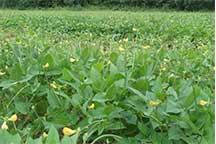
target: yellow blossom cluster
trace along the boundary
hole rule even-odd
[[[16,114],[13,114],[9,119],[8,117],[8,121],[10,121],[14,123],[15,122],[19,119],[18,118]],[[3,130],[7,130],[9,128],[7,124],[7,120],[6,122],[5,120],[1,126],[2,131]]]

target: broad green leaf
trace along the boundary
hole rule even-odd
[[[93,88],[96,88],[94,89],[98,91],[102,90],[103,86],[104,81],[103,83],[103,81],[102,74],[96,70],[96,69],[92,67],[91,71],[90,72],[90,78],[93,82],[92,86],[93,84]]]
[[[78,83],[82,83],[81,82],[74,72],[69,70],[69,69],[64,68],[62,72],[63,74],[61,78],[63,79],[61,80],[65,80],[68,81],[72,80]]]
[[[49,104],[52,108],[56,108],[60,106],[60,101],[58,97],[54,92],[53,90],[47,90],[47,99]]]
[[[138,122],[138,127],[140,131],[143,135],[146,135],[150,132],[148,131],[149,129],[144,123],[140,122]]]
[[[7,80],[5,81],[4,81],[0,83],[0,87],[3,87],[1,88],[6,89],[12,86],[17,84],[19,82],[11,80]]]
[[[167,91],[167,94],[172,96],[177,100],[178,100],[178,96],[176,92],[173,88],[174,87],[169,87]]]
[[[93,97],[92,101],[98,102],[101,103],[108,101],[110,99],[108,99],[104,96],[107,94],[103,93],[98,93]]]
[[[113,65],[115,64],[110,64],[110,70],[111,74],[117,74],[119,72],[117,66]]]
[[[28,102],[22,101],[24,100],[18,99],[16,98],[14,101],[15,106],[16,110],[23,114],[27,114],[29,110],[29,106],[30,106]]]
[[[182,111],[183,111],[180,106],[179,104],[178,106],[178,103],[173,101],[170,99],[167,100],[166,112],[169,113],[175,113],[176,114],[181,112]]]
[[[118,91],[114,83],[111,87],[109,87],[106,93],[105,97],[108,99],[115,99],[115,98],[117,95]]]
[[[72,144],[71,138],[67,136],[64,136],[61,142],[61,144]]]
[[[82,96],[78,94],[74,94],[73,96],[72,94],[72,98],[71,102],[74,107],[77,107],[81,105],[83,98]]]
[[[104,62],[99,62],[101,63],[94,64],[93,66],[97,71],[101,73],[103,71],[104,67]]]
[[[133,85],[134,88],[142,92],[146,92],[149,88],[149,81],[146,79],[140,78],[142,79],[138,79]]]
[[[195,97],[193,93],[193,89],[190,85],[190,87],[187,87],[183,92],[182,91],[180,96],[179,103],[180,103],[186,108],[187,108],[193,104],[195,100]]]
[[[18,134],[14,135],[13,135],[8,132],[4,130],[0,130],[0,143],[5,144],[21,144],[21,139],[19,135]]]
[[[51,126],[49,130],[48,137],[47,136],[46,144],[60,144],[59,136],[58,132],[54,126]]]
[[[22,79],[22,77],[24,74],[23,68],[21,64],[17,63],[19,64],[15,64],[10,70],[10,79],[14,80],[18,80]]]
[[[43,144],[42,141],[42,137],[36,139],[28,138],[26,143],[29,144]]]
[[[117,130],[126,128],[123,123],[119,121],[114,121],[116,122],[111,122],[109,126],[106,128],[109,130]]]
[[[132,124],[136,125],[137,121],[137,116],[130,111],[123,111],[125,112],[121,112],[121,117],[126,120],[126,121],[128,124]]]
[[[131,87],[128,87],[128,89],[138,96],[146,102],[148,101],[146,96],[145,96],[139,91]]]
[[[180,128],[176,127],[174,127],[174,126],[170,128],[168,132],[168,136],[169,140],[180,140],[181,138],[182,132]]]
[[[153,88],[152,86],[152,90],[156,95],[159,99],[164,99],[163,88],[162,84],[161,79],[162,78],[158,77],[157,78],[152,84]]]

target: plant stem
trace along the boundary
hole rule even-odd
[[[116,135],[110,134],[106,134],[102,135],[98,137],[91,143],[89,144],[93,144],[100,139],[106,137],[113,137],[117,139],[121,139],[122,137]]]

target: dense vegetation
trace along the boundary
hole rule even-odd
[[[49,7],[53,7],[60,6],[60,7],[67,6],[78,6],[76,5],[83,6],[93,5],[100,6],[105,6],[113,8],[135,7],[146,8],[165,8],[183,10],[203,10],[201,9],[209,10],[213,10],[214,8],[214,0],[0,0],[0,6],[6,8],[40,8],[45,7],[45,8]]]
[[[47,11],[6,11],[0,11],[0,104],[0,122],[2,126],[0,132],[0,140],[6,144],[26,142],[28,144],[59,144],[61,139],[61,144],[146,144],[211,144],[214,140],[214,28],[214,13],[156,12],[108,12],[97,11],[93,12]]]

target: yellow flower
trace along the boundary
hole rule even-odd
[[[150,100],[149,105],[153,107],[157,105],[159,104],[155,102],[156,101]]]
[[[48,68],[49,67],[49,63],[45,63],[47,64],[43,65],[43,68]]]
[[[165,59],[162,60],[165,62],[169,62],[169,60],[165,58]]]
[[[146,50],[151,48],[150,47],[149,45],[146,45],[141,47]]]
[[[71,57],[70,60],[71,64],[72,63],[76,61],[76,59]]]
[[[176,76],[172,73],[173,74],[170,74],[168,78],[171,78]]]
[[[126,39],[123,39],[123,42],[128,42],[128,38],[124,38]]]
[[[52,88],[57,89],[58,88],[56,82],[54,80],[50,85]]]
[[[13,122],[17,121],[18,118],[16,114],[15,114],[11,116],[8,120]]]
[[[199,105],[204,106],[208,104],[208,102],[203,100],[200,100]]]
[[[64,136],[69,136],[74,134],[78,131],[77,130],[73,130],[67,127],[64,127],[62,133],[63,131]]]
[[[121,52],[125,51],[125,49],[120,46],[118,50]]]
[[[4,45],[7,45],[7,42],[3,42]]]
[[[95,104],[93,103],[89,106],[87,107],[90,109],[94,109],[95,108]]]
[[[166,67],[161,67],[160,70],[162,71],[166,71]]]
[[[107,62],[108,65],[112,63],[110,60]]]
[[[2,130],[7,130],[8,128],[6,121],[4,122],[3,123],[1,127]]]
[[[0,76],[2,76],[6,74],[5,72],[0,71]]]
[[[42,135],[44,139],[45,138],[48,137],[48,134],[45,132],[44,131]]]
[[[131,29],[135,32],[139,30],[135,28]]]

